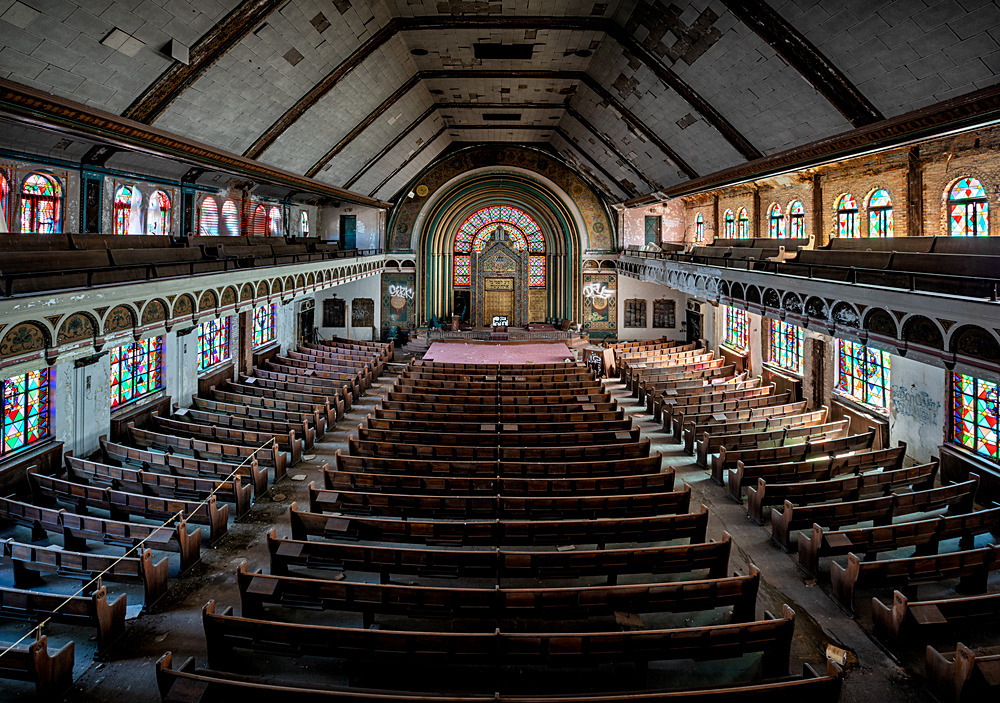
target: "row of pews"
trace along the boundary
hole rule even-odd
[[[322,475],[322,483],[309,485],[308,506],[291,505],[287,529],[268,534],[269,569],[237,568],[241,610],[208,602],[202,613],[208,656],[207,669],[189,659],[176,667],[169,652],[156,665],[163,701],[215,701],[228,697],[389,701],[489,701],[569,703],[634,700],[835,701],[842,681],[835,664],[819,675],[807,665],[803,676],[788,676],[795,615],[786,605],[778,616],[758,610],[759,571],[751,564],[744,574],[729,571],[731,538],[707,539],[708,509],[691,507],[689,486],[680,486],[593,373],[580,364],[476,365],[412,362]],[[752,661],[737,684],[710,673],[719,663],[747,657]],[[698,689],[676,683],[676,660],[691,660]],[[307,678],[288,670],[287,661],[307,657],[316,664]]]
[[[306,238],[260,237],[246,236],[224,237],[192,236],[176,239],[169,236],[76,234],[0,234],[0,246],[6,254],[0,265],[0,295],[11,296],[52,290],[141,281],[266,266],[323,261],[357,255],[357,250],[342,251],[336,243]]]
[[[912,466],[904,464],[906,445],[874,449],[875,430],[851,434],[848,422],[829,423],[826,407],[807,413],[805,406],[757,380],[729,372],[705,379],[698,368],[702,349],[656,343],[622,351],[618,361],[624,380],[633,388],[661,394],[657,401],[665,432],[670,432],[725,491],[728,497],[743,504],[745,494],[748,518],[762,525],[770,522],[772,544],[797,555],[799,567],[814,580],[829,580],[831,595],[850,615],[870,619],[874,638],[899,657],[914,643],[926,644],[929,634],[953,636],[961,629],[1000,619],[1000,592],[995,592],[1000,560],[994,541],[1000,533],[1000,504],[977,504],[978,475],[971,471],[967,480],[946,484],[938,483],[938,460]],[[979,700],[1000,690],[1000,649],[994,646],[969,647],[952,639],[945,651],[926,645],[925,668],[928,684],[943,701]],[[869,616],[860,605],[858,591],[894,589],[890,606],[873,596]],[[918,588],[946,596],[917,600]]]
[[[232,520],[242,519],[273,482],[281,479],[290,465],[343,414],[344,405],[369,385],[392,356],[392,344],[335,340],[288,352],[297,359],[308,358],[312,373],[305,376],[299,366],[280,371],[278,362],[269,367],[274,381],[303,387],[293,392],[257,383],[257,368],[236,383],[227,382],[206,397],[194,396],[191,408],[178,409],[167,419],[153,414],[146,428],[129,423],[127,433],[113,441],[101,436],[99,452],[85,460],[65,452],[62,471],[51,475],[29,467],[22,493],[0,499],[0,519],[14,534],[3,542],[2,558],[12,566],[13,584],[0,586],[0,618],[64,623],[96,629],[96,655],[104,659],[125,629],[127,594],[112,595],[105,584],[133,584],[142,587],[144,612],[153,609],[167,595],[170,573],[169,554],[179,555],[174,574],[182,577],[200,562],[204,529],[212,546],[225,538]],[[72,681],[74,642],[49,655],[45,637],[16,646],[0,657],[0,677],[35,681],[38,694],[51,697],[65,691]],[[85,587],[71,596],[43,579],[42,574],[82,581]],[[0,653],[10,647],[0,641]]]

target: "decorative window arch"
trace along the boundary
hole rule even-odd
[[[732,209],[727,209],[724,214],[724,234],[726,238],[734,238],[736,234],[735,217]]]
[[[883,189],[877,189],[870,195],[868,202],[868,237],[891,238],[893,234],[893,211],[890,193]]]
[[[843,194],[838,200],[836,205],[837,219],[837,236],[843,238],[860,238],[860,232],[857,203],[852,194]]]
[[[234,200],[229,199],[224,202],[222,210],[222,221],[225,226],[227,234],[231,236],[241,236],[240,225],[239,210]]]
[[[998,442],[998,427],[1000,427],[1000,404],[998,404],[998,385],[994,382],[955,372],[952,376],[952,401],[951,436],[953,441],[995,462],[1000,463],[1000,442]]]
[[[111,364],[111,382],[110,405],[114,408],[156,391],[163,387],[163,362],[164,336],[156,336],[113,349],[110,356]]]
[[[272,206],[269,211],[269,226],[268,231],[271,236],[282,236],[282,216],[280,208],[276,206]]]
[[[781,207],[778,203],[772,203],[768,210],[768,236],[771,238],[783,238],[785,235],[785,222]]]
[[[122,185],[116,191],[113,206],[113,235],[136,235],[142,233],[141,210],[142,195],[139,189],[134,185]]]
[[[309,227],[309,217],[307,211],[304,210],[300,212],[300,232],[302,237],[308,237],[310,232]]]
[[[698,213],[696,217],[695,226],[695,242],[705,242],[705,226],[703,214]]]
[[[203,371],[230,358],[230,317],[225,317],[207,320],[200,325],[198,343],[198,371]]]
[[[6,173],[0,168],[0,233],[9,233],[10,185]]]
[[[797,374],[803,374],[803,332],[801,328],[778,320],[770,320],[769,336],[770,340],[768,362],[781,368]]]
[[[171,223],[172,203],[170,197],[163,191],[157,190],[151,193],[147,207],[146,230],[147,235],[160,236],[169,236],[171,229]]]
[[[529,251],[529,287],[542,287],[546,286],[546,248],[544,235],[532,217],[520,209],[510,206],[492,206],[479,210],[466,219],[459,228],[455,239],[453,263],[453,286],[471,286],[471,253],[481,251],[489,242],[494,232],[502,227],[514,242],[514,249]]]
[[[750,238],[750,224],[746,208],[740,208],[737,214],[737,237],[742,239],[746,238]]]
[[[838,361],[836,390],[863,404],[887,411],[889,406],[891,357],[889,353],[857,343],[846,340],[837,340]]]
[[[269,222],[266,208],[262,205],[257,204],[254,210],[251,232],[253,236],[266,236],[268,231]]]
[[[218,236],[219,232],[219,219],[218,206],[214,197],[206,197],[202,202],[200,210],[199,223],[199,234],[203,236]]]
[[[0,458],[5,458],[16,452],[47,438],[51,435],[50,415],[51,411],[51,396],[50,387],[54,379],[49,369],[42,369],[4,379],[3,387],[2,443],[0,441]]]
[[[272,303],[268,305],[264,305],[253,310],[253,344],[254,348],[260,347],[273,341],[276,337],[276,303]]]
[[[790,203],[788,207],[789,229],[789,236],[793,238],[806,238],[806,228],[804,207],[800,201],[796,200]]]
[[[61,186],[56,178],[48,174],[32,173],[25,180],[22,188],[21,199],[21,233],[59,233],[61,229],[61,217],[62,195]]]
[[[954,184],[948,194],[949,218],[949,236],[989,236],[989,206],[985,190],[980,181],[974,178],[963,178]]]

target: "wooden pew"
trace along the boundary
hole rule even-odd
[[[317,436],[323,436],[328,427],[332,427],[335,419],[335,412],[331,410],[328,401],[324,406],[308,403],[303,403],[275,394],[270,397],[243,394],[225,389],[221,389],[211,386],[209,392],[212,400],[234,405],[241,405],[274,411],[284,410],[292,417],[291,413],[309,419],[309,423],[316,428]],[[333,421],[329,415],[334,414]]]
[[[864,561],[853,553],[849,554],[846,568],[832,561],[830,574],[834,598],[851,614],[854,610],[854,595],[857,588],[872,585],[887,586],[897,584],[903,584],[911,589],[923,582],[959,579],[958,591],[964,593],[985,593],[990,570],[1000,568],[1000,562],[996,561],[994,545],[988,545],[982,548],[936,555],[924,555],[907,558],[876,561]]]
[[[898,590],[893,593],[892,607],[885,606],[877,597],[872,597],[872,617],[875,636],[892,651],[897,651],[910,635],[918,636],[926,630],[946,629],[950,632],[959,627],[976,628],[996,621],[1000,615],[1000,593],[920,601],[912,601]],[[923,637],[915,637],[919,642]]]
[[[765,612],[765,620],[744,623],[670,629],[618,632],[551,633],[477,632],[468,633],[400,631],[283,623],[232,616],[230,607],[217,614],[213,600],[202,609],[210,666],[225,666],[234,660],[234,648],[268,651],[273,654],[387,662],[394,661],[446,665],[520,665],[555,666],[658,661],[668,659],[718,660],[742,656],[749,653],[761,653],[765,675],[787,674],[795,612],[784,605],[782,618],[776,618]]]
[[[727,574],[732,538],[724,531],[722,540],[671,546],[649,546],[615,549],[534,550],[530,551],[503,548],[487,549],[438,549],[417,546],[377,545],[298,539],[278,539],[273,528],[267,537],[271,574],[288,574],[291,567],[379,573],[381,583],[388,583],[393,576],[414,575],[431,577],[520,579],[603,577],[612,585],[620,575],[682,573],[706,570],[708,578],[721,578]]]
[[[488,431],[521,434],[520,433],[542,434],[604,432],[628,432],[634,428],[632,418],[604,420],[583,420],[571,422],[535,422],[531,421],[519,422],[484,423],[474,420],[464,421],[456,419],[444,420],[386,419],[367,415],[364,424],[367,428],[388,431],[394,430],[439,433],[475,433]],[[483,430],[484,425],[488,425],[491,429]]]
[[[270,433],[224,426],[201,424],[195,421],[189,421],[175,417],[162,418],[154,411],[150,416],[153,426],[179,435],[212,441],[219,441],[230,444],[239,444],[248,447],[268,449],[275,446],[277,450],[290,454],[290,464],[297,463],[301,458],[303,450],[301,441],[290,434],[282,438]],[[289,463],[287,459],[279,465],[275,465],[275,482],[285,475],[285,469]],[[191,420],[198,420],[193,415]]]
[[[141,584],[144,590],[143,610],[148,610],[166,593],[168,585],[168,560],[164,558],[154,563],[151,549],[142,549],[137,557],[118,557],[69,551],[61,548],[45,547],[17,542],[11,537],[3,543],[3,557],[12,562],[15,588],[28,589],[44,584],[38,571],[54,572],[61,576],[69,576],[88,581],[99,575],[105,582]]]
[[[615,422],[626,421],[631,424],[631,418],[626,418],[623,409],[601,412],[589,411],[550,413],[531,415],[520,413],[516,414],[498,415],[492,412],[487,416],[480,415],[469,417],[461,413],[412,411],[408,410],[389,410],[378,404],[373,410],[373,419],[389,422],[398,421],[406,421],[436,423],[462,422],[471,423],[484,422],[483,417],[496,418],[495,422],[540,423],[574,423]]]
[[[731,397],[724,400],[676,407],[670,415],[669,423],[665,418],[663,424],[663,431],[672,434],[676,441],[684,440],[686,451],[692,454],[695,439],[703,433],[727,422],[736,422],[767,416],[762,414],[766,408],[782,408],[771,412],[805,412],[805,401],[792,402],[790,393],[770,394],[771,387],[749,389],[755,393],[748,395]],[[737,395],[745,391],[736,391]]]
[[[747,372],[735,373],[735,365],[723,368],[723,373],[706,378],[700,376],[690,379],[672,382],[669,388],[663,388],[651,394],[651,401],[647,398],[647,413],[652,408],[653,419],[658,422],[662,421],[663,406],[671,400],[683,398],[687,396],[720,391],[737,390],[743,388],[747,383]]]
[[[37,639],[26,644],[14,645],[0,641],[0,651],[6,652],[0,659],[0,678],[31,682],[35,684],[36,697],[45,700],[56,700],[72,686],[74,661],[74,642],[70,641],[52,655],[48,653],[46,636],[42,635]]]
[[[342,370],[338,367],[323,368],[324,364],[289,359],[282,357],[277,357],[264,362],[263,367],[260,371],[267,370],[300,379],[299,382],[307,381],[308,383],[333,389],[343,385],[351,389],[352,399],[358,399],[363,393],[361,378],[352,371]]]
[[[997,683],[1000,672],[1000,647],[974,650],[958,642],[954,655],[943,655],[931,646],[927,646],[925,654],[925,664],[928,684],[939,699],[951,703],[960,703],[991,700],[1000,693],[1000,684]]]
[[[241,381],[245,382],[252,378],[260,386],[309,394],[322,395],[328,397],[337,397],[342,399],[345,412],[351,410],[354,393],[348,384],[332,382],[299,373],[288,373],[260,367],[253,367],[246,376],[240,375]]]
[[[796,414],[774,414],[762,408],[758,416],[743,420],[734,419],[723,424],[709,424],[701,433],[699,437],[695,435],[697,427],[691,427],[691,441],[696,444],[696,461],[701,466],[707,466],[710,455],[725,448],[735,450],[747,447],[756,447],[762,442],[771,441],[771,434],[779,429],[812,428],[820,426],[827,422],[828,408],[824,406],[819,410]],[[780,406],[773,413],[795,412],[797,405],[792,403],[792,407]],[[786,441],[790,435],[787,431],[781,438]]]
[[[524,622],[613,616],[615,611],[634,613],[695,612],[731,607],[732,622],[748,622],[754,619],[760,572],[751,563],[748,576],[738,575],[713,579],[629,584],[518,588],[498,587],[449,587],[309,578],[250,571],[245,560],[236,569],[243,618],[263,618],[266,604],[361,613],[366,629],[374,623],[376,614],[455,619],[469,618]]]
[[[259,409],[222,403],[192,396],[193,406],[181,410],[175,407],[175,414],[200,420],[213,424],[226,425],[240,429],[273,433],[281,446],[291,444],[297,437],[306,449],[315,445],[316,433],[315,428],[300,420],[294,421],[275,419],[270,411],[265,412]],[[286,437],[287,441],[280,438]]]
[[[257,397],[264,406],[268,406],[273,403],[279,405],[285,402],[291,403],[301,411],[308,407],[312,407],[323,417],[327,428],[332,428],[338,419],[344,416],[343,399],[336,396],[319,395],[269,388],[265,385],[258,383],[256,379],[251,382],[250,377],[244,377],[240,382],[226,381],[219,387],[219,391],[231,396],[249,399]]]
[[[55,622],[93,628],[97,631],[97,654],[103,656],[124,632],[127,599],[124,593],[113,601],[108,600],[106,589],[98,583],[94,591],[88,595],[70,595],[0,587],[0,616],[11,619],[26,620],[37,623],[49,619]]]
[[[300,383],[293,379],[269,372],[265,375],[257,376],[253,373],[259,369],[252,369],[249,374],[239,374],[239,384],[233,383],[234,387],[238,386],[242,392],[252,392],[252,388],[262,393],[270,391],[279,391],[299,400],[310,400],[319,399],[328,403],[336,409],[337,418],[341,419],[349,408],[351,392],[345,385],[331,391],[324,389],[318,391],[312,386]]]
[[[73,505],[78,513],[85,515],[88,508],[96,508],[109,511],[113,520],[120,516],[136,516],[159,521],[167,520],[179,514],[184,519],[192,523],[208,525],[210,544],[215,544],[224,537],[228,529],[229,505],[218,507],[214,495],[201,502],[141,495],[118,490],[98,488],[59,479],[38,473],[37,468],[33,467],[27,470],[27,476],[35,501],[61,501]]]
[[[406,520],[361,516],[337,516],[300,511],[294,502],[290,508],[290,520],[293,539],[304,540],[310,535],[336,540],[351,539],[399,543],[466,545],[532,545],[598,544],[600,549],[607,544],[676,540],[685,539],[692,543],[705,541],[708,511],[703,505],[700,512],[676,515],[626,518],[603,518],[580,520],[470,520],[462,521],[430,520]]]
[[[673,379],[659,382],[647,391],[646,402],[646,409],[648,414],[655,414],[658,402],[662,404],[664,398],[669,397],[673,394],[705,387],[717,387],[737,384],[746,378],[746,373],[736,373],[734,364],[722,365],[725,359],[720,357],[704,369],[684,372]]]
[[[544,421],[550,417],[566,414],[623,413],[615,401],[591,403],[587,400],[574,400],[561,404],[550,404],[538,406],[505,404],[498,407],[480,404],[470,405],[459,403],[434,403],[416,402],[407,400],[395,401],[384,399],[380,405],[381,409],[394,412],[405,412],[434,413],[441,417],[450,417],[457,416],[462,419],[477,420],[484,422],[516,421]]]
[[[359,441],[428,445],[432,444],[474,447],[508,445],[527,447],[541,446],[604,445],[637,442],[641,436],[638,426],[628,430],[596,430],[581,432],[540,433],[516,430],[514,424],[488,424],[479,426],[494,428],[488,431],[442,433],[430,431],[418,431],[403,429],[386,430],[369,428],[359,424],[357,435]]]
[[[662,401],[660,408],[660,413],[654,418],[657,422],[662,420],[665,431],[672,427],[672,420],[675,412],[684,412],[688,406],[707,404],[742,398],[774,394],[775,384],[762,385],[762,378],[758,376],[732,385],[733,387],[726,386],[700,389],[696,392],[680,395],[675,395]]]
[[[978,476],[967,481],[908,493],[893,493],[886,496],[834,503],[801,506],[797,507],[786,500],[782,510],[772,509],[771,521],[772,529],[772,542],[788,551],[794,551],[796,546],[791,539],[791,533],[797,530],[808,529],[815,524],[835,528],[872,520],[876,526],[889,526],[895,518],[918,512],[927,512],[947,507],[951,514],[971,512],[978,485]]]
[[[634,443],[545,447],[434,445],[408,444],[358,440],[352,436],[348,438],[349,451],[354,456],[413,458],[418,459],[449,459],[471,461],[567,461],[585,461],[589,460],[637,458],[649,456],[650,446],[648,438]]]
[[[0,518],[30,528],[33,540],[44,540],[47,532],[61,533],[64,548],[76,551],[85,551],[87,539],[130,549],[142,544],[152,549],[175,552],[180,555],[182,574],[200,562],[201,530],[196,528],[189,531],[185,519],[178,519],[174,525],[156,526],[113,520],[69,513],[64,510],[41,507],[7,498],[0,498]]]
[[[226,464],[249,465],[256,461],[265,466],[273,467],[275,471],[275,480],[285,475],[288,458],[273,441],[263,448],[246,446],[239,444],[226,444],[210,439],[205,439],[137,428],[130,422],[128,426],[132,443],[140,447],[158,450],[173,455],[180,454],[204,461]],[[190,424],[154,416],[151,421],[154,427],[171,430],[175,427],[183,431]]]

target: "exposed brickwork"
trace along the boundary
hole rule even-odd
[[[1000,186],[1000,159],[997,155],[1000,148],[1000,129],[992,128],[958,136],[947,140],[940,140],[920,147],[920,157],[923,164],[924,206],[924,234],[929,235],[948,235],[947,194],[953,184],[961,178],[974,177],[981,181],[991,204],[989,228],[991,237],[1000,235],[1000,221],[998,221],[997,198]]]

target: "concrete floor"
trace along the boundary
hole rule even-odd
[[[305,505],[308,482],[321,480],[321,466],[333,457],[395,379],[389,372],[357,402],[348,415],[311,451],[316,457],[290,469],[289,475],[302,477],[301,481],[288,478],[271,487],[267,498],[258,501],[247,518],[231,526],[230,533],[217,549],[203,549],[203,563],[185,578],[171,578],[171,591],[155,611],[129,621],[126,635],[106,662],[93,661],[88,631],[56,624],[48,629],[51,647],[71,639],[77,639],[76,685],[66,700],[149,703],[158,701],[153,664],[165,651],[173,651],[175,666],[191,655],[201,667],[207,665],[200,610],[212,598],[221,606],[232,605],[239,614],[239,595],[234,571],[243,559],[253,568],[268,568],[265,534],[274,525],[286,537],[288,506],[296,500]],[[611,381],[607,385],[653,443],[654,451],[663,451],[665,464],[674,465],[680,480],[692,485],[693,505],[703,503],[710,508],[709,538],[718,538],[725,529],[735,538],[730,568],[744,573],[751,562],[763,571],[757,612],[781,613],[781,604],[788,603],[797,614],[791,666],[793,674],[801,670],[801,662],[822,663],[825,644],[832,643],[850,651],[850,669],[841,699],[846,703],[931,701],[919,679],[909,675],[874,643],[858,623],[848,617],[823,589],[797,569],[795,555],[786,555],[768,543],[769,528],[757,526],[747,519],[745,509],[725,497],[723,489],[710,482],[707,472],[698,468],[625,391],[622,385]],[[257,655],[246,658],[246,673],[277,672],[282,678],[323,680],[333,683],[348,683],[344,669],[321,660],[287,660]],[[709,663],[666,666],[652,684],[664,679],[667,685],[695,685],[705,673],[718,680],[746,678],[754,669],[738,662],[725,665]],[[637,687],[635,672],[609,672],[600,668],[591,673],[585,684],[594,688]],[[397,676],[420,677],[420,672],[391,671],[353,672],[351,682],[371,686],[388,686]],[[559,674],[538,679],[519,671],[504,673],[504,683],[520,682],[522,688],[546,689],[561,686]],[[0,685],[0,701],[31,699],[32,686],[4,680]],[[466,681],[455,679],[450,671],[448,684],[482,690],[485,680],[471,675]],[[7,638],[28,626],[3,626],[1,634]],[[915,671],[922,671],[922,647],[915,661]],[[311,611],[302,611],[294,618],[309,621]],[[437,688],[432,680],[422,682],[429,689]],[[121,592],[120,586],[110,585],[111,592]],[[579,674],[570,679],[579,685]]]

